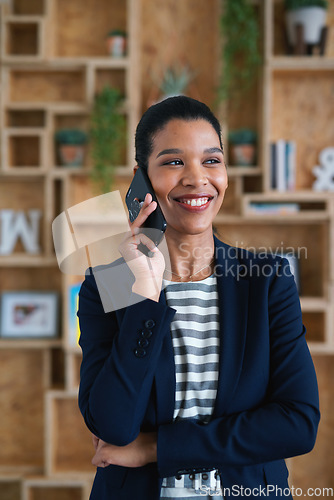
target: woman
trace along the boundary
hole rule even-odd
[[[201,498],[238,496],[246,493],[251,499],[263,495],[274,497],[289,496],[285,458],[309,452],[314,445],[319,419],[317,384],[312,362],[306,343],[297,290],[286,259],[268,254],[256,255],[220,242],[213,234],[212,223],[222,204],[227,184],[227,178],[219,123],[206,105],[186,97],[181,96],[164,100],[148,109],[138,125],[136,135],[136,168],[146,169],[167,223],[166,238],[170,267],[166,269],[166,255],[138,230],[157,205],[148,194],[137,218],[131,226],[131,235],[120,245],[120,251],[131,272],[131,305],[120,310],[104,313],[94,275],[88,273],[80,291],[79,316],[81,332],[80,344],[83,352],[79,404],[86,423],[93,434],[96,452],[92,462],[97,468],[91,499],[118,499]],[[150,259],[137,250],[139,243],[144,243],[152,252]]]

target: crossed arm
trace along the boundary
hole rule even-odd
[[[149,463],[157,461],[157,437],[155,432],[146,433],[140,432],[137,438],[129,444],[124,446],[117,446],[106,443],[93,435],[93,443],[95,450],[95,454],[91,463],[97,467],[106,467],[110,464],[127,467],[141,467]]]

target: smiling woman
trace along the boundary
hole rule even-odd
[[[104,312],[93,270],[88,272],[79,295],[80,344],[83,352],[79,399],[80,408],[87,425],[93,434],[97,471],[90,500],[128,500],[189,499],[233,496],[236,489],[249,488],[249,498],[257,498],[260,487],[270,497],[289,497],[285,458],[310,451],[314,446],[319,418],[317,384],[312,361],[306,343],[297,290],[287,259],[262,252],[257,255],[222,243],[213,234],[212,223],[221,207],[228,183],[219,122],[205,104],[183,96],[163,100],[147,110],[137,127],[135,172],[138,168],[146,171],[167,224],[164,240],[157,247],[140,229],[157,204],[148,193],[120,248],[123,263],[132,279],[124,275],[124,283],[117,282],[118,289],[130,282],[128,307],[108,313]],[[141,242],[151,250],[150,259],[137,248]]]

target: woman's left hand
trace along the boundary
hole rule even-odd
[[[126,446],[118,446],[107,443],[93,436],[94,447],[98,443],[95,449],[96,451],[91,463],[97,467],[106,467],[110,464],[127,467],[140,467],[152,462],[157,461],[157,438],[155,432],[145,433],[141,432],[135,440]]]

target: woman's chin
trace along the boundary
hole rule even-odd
[[[208,233],[212,231],[212,223],[203,225],[194,224],[190,224],[186,226],[181,225],[167,225],[166,236],[173,234],[178,234],[183,238],[187,236],[187,235],[192,236],[200,235],[206,233]]]

